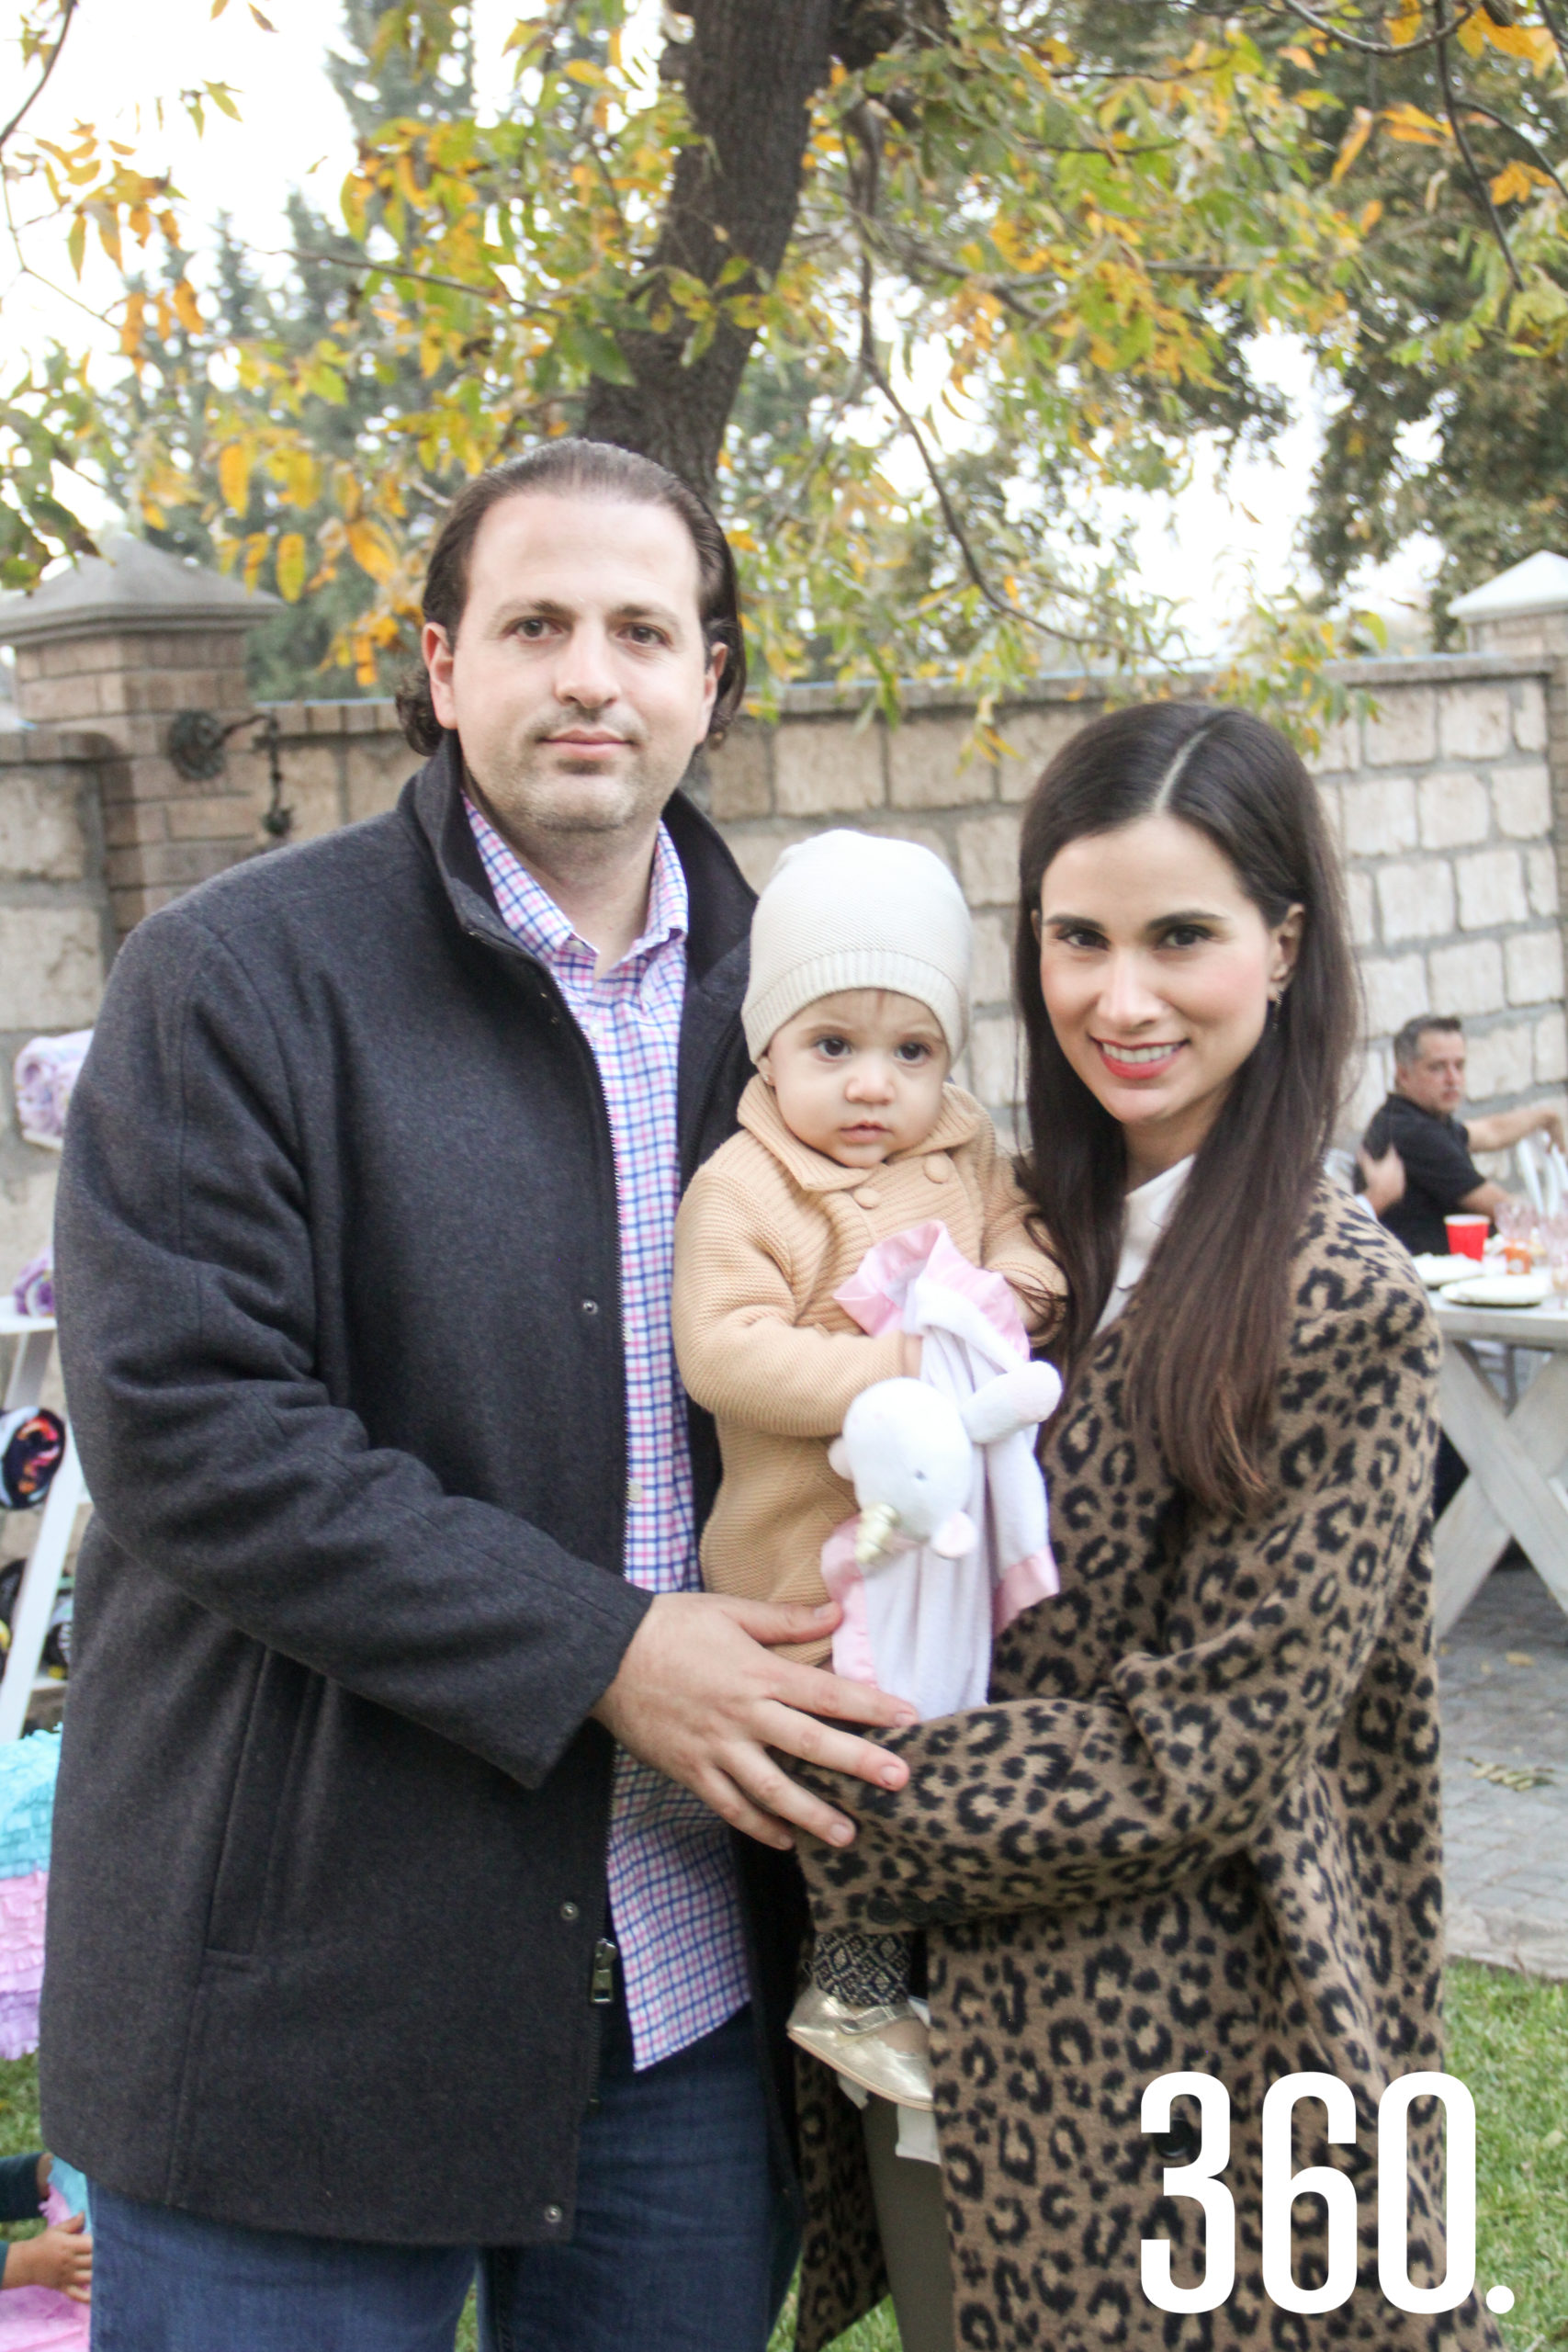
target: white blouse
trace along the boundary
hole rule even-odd
[[[1196,1155],[1189,1155],[1157,1176],[1129,1192],[1126,1197],[1124,1235],[1115,1281],[1096,1329],[1103,1331],[1120,1317],[1138,1282],[1142,1279],[1158,1241],[1169,1224]]]

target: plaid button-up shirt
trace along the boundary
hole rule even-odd
[[[676,1111],[678,1050],[686,973],[687,891],[683,871],[666,828],[659,827],[646,930],[615,968],[599,975],[596,955],[470,800],[468,816],[498,909],[509,929],[551,974],[595,1056],[608,1114],[616,1175],[626,1400],[628,1478],[625,1570],[629,1581],[656,1593],[700,1587],[685,1400],[675,1366],[670,1321],[673,1231],[680,1188]],[[727,1826],[693,1793],[618,1750],[607,1860],[611,1918],[622,1964],[637,2069],[685,2048],[728,2019],[749,1998],[734,1862]]]

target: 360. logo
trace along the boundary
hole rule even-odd
[[[1447,2074],[1417,2071],[1390,2082],[1380,2101],[1378,2118],[1378,2271],[1382,2295],[1395,2309],[1413,2314],[1438,2313],[1459,2307],[1473,2290],[1475,2261],[1475,2109],[1468,2086]],[[1323,2102],[1331,2143],[1355,2143],[1356,2107],[1349,2086],[1324,2073],[1303,2072],[1282,2077],[1269,2088],[1262,2108],[1261,2242],[1264,2290],[1277,2307],[1301,2315],[1334,2311],[1348,2301],[1356,2286],[1358,2267],[1356,2186],[1347,2175],[1325,2165],[1292,2173],[1292,2118],[1296,2102],[1305,2098]],[[1182,2289],[1171,2278],[1170,2244],[1162,2238],[1141,2241],[1141,2279],[1145,2297],[1157,2309],[1169,2313],[1204,2312],[1220,2307],[1230,2296],[1235,2277],[1235,2212],[1231,2194],[1218,2177],[1230,2160],[1231,2111],[1228,2091],[1219,2079],[1195,2071],[1167,2074],[1150,2082],[1142,2097],[1141,2125],[1145,2133],[1169,2131],[1174,2099],[1186,2095],[1197,2102],[1201,2120],[1200,2147],[1190,2162],[1164,2168],[1163,2192],[1196,2201],[1205,2216],[1205,2269],[1200,2284]],[[1447,2271],[1439,2285],[1422,2289],[1410,2281],[1407,2252],[1408,2112],[1416,2098],[1440,2098],[1447,2117]],[[1298,2286],[1292,2265],[1292,2212],[1295,2199],[1320,2196],[1326,2206],[1327,2275],[1320,2287]],[[1507,2287],[1493,2287],[1484,2299],[1493,2312],[1509,2311],[1515,2299]]]

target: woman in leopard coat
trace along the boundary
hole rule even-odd
[[[1025,815],[1017,978],[1030,1050],[1031,1188],[1069,1280],[1068,1393],[1043,1445],[1062,1593],[1017,1620],[998,1643],[988,1706],[890,1737],[912,1772],[898,1794],[834,1780],[831,1793],[860,1825],[853,1847],[804,1857],[818,1927],[925,1932],[956,2344],[986,2352],[1300,2352],[1496,2346],[1495,2328],[1472,2293],[1456,2310],[1418,2317],[1383,2300],[1377,2267],[1378,2098],[1394,2076],[1443,2067],[1440,1810],[1428,1528],[1438,1336],[1410,1261],[1355,1203],[1317,1176],[1354,1031],[1355,986],[1337,874],[1310,779],[1281,737],[1240,712],[1165,704],[1117,714],[1087,729],[1052,763]],[[1297,2104],[1292,2171],[1323,2164],[1350,2177],[1359,2207],[1355,2277],[1336,2276],[1333,2310],[1289,2311],[1261,2257],[1260,2107],[1270,2084],[1294,2072],[1333,2075],[1354,2095],[1355,2141],[1329,2143],[1321,2104]],[[799,2346],[817,2352],[884,2291],[885,2275],[857,2118],[828,2075],[801,2061],[808,2213]],[[1180,2071],[1220,2078],[1229,2095],[1235,2284],[1213,2310],[1166,2312],[1143,2291],[1140,2241],[1167,2239],[1175,2286],[1194,2288],[1220,2255],[1190,2195],[1165,2195],[1163,2171],[1199,2154],[1198,2102],[1179,2098],[1164,2132],[1143,2129],[1145,2086]],[[1426,2099],[1409,2118],[1408,2277],[1420,2289],[1445,2278],[1442,2109]],[[1294,2282],[1311,2291],[1329,2277],[1321,2199],[1295,2204]]]

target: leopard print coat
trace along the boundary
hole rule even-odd
[[[937,2110],[955,2278],[957,2342],[978,2352],[1240,2352],[1496,2347],[1496,2329],[1475,2298],[1441,2317],[1404,2315],[1380,2295],[1376,2247],[1376,2106],[1392,2076],[1443,2066],[1440,1805],[1428,1527],[1438,1337],[1408,1258],[1348,1199],[1325,1185],[1314,1197],[1292,1262],[1295,1294],[1273,1444],[1274,1501],[1249,1523],[1185,1512],[1156,1454],[1130,1435],[1124,1406],[1125,1320],[1105,1334],[1044,1442],[1061,1595],[1021,1616],[998,1643],[988,1706],[892,1737],[912,1777],[897,1795],[833,1778],[818,1783],[860,1821],[854,1847],[804,1857],[818,1927],[927,1932]],[[1332,2165],[1355,2181],[1359,2207],[1359,2280],[1338,2311],[1304,2317],[1279,2309],[1264,2292],[1259,2224],[1260,2105],[1270,2082],[1299,2070],[1337,2076],[1355,2094],[1357,2143],[1328,2144],[1320,2105],[1297,2105],[1294,2165]],[[885,2291],[856,2116],[824,2071],[801,2059],[807,2221],[798,2346],[818,2352]],[[1185,2069],[1220,2076],[1231,2096],[1236,2280],[1227,2301],[1206,2315],[1166,2315],[1141,2291],[1140,2240],[1168,2237],[1178,2286],[1203,2276],[1203,2218],[1194,2202],[1163,2197],[1161,2170],[1197,2153],[1189,2100],[1162,2142],[1141,2131],[1141,2095],[1151,2077]],[[1410,2119],[1409,2278],[1419,2287],[1444,2276],[1441,2109],[1427,2100]],[[1296,2204],[1295,2278],[1308,2288],[1326,2277],[1320,2199]]]

